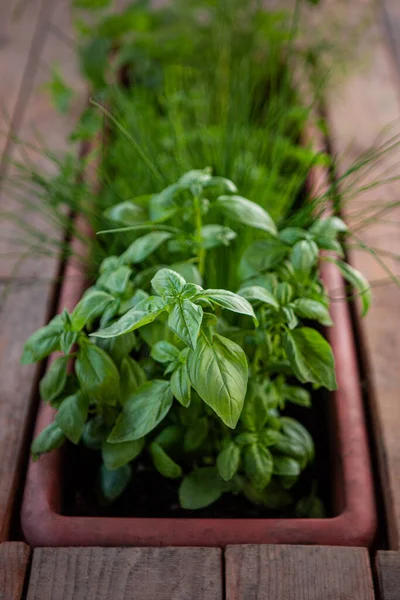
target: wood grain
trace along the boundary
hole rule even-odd
[[[375,561],[376,570],[378,578],[380,597],[381,600],[398,600],[400,596],[400,553],[392,551],[379,551],[376,556]]]
[[[251,546],[228,546],[225,553],[226,569],[226,600],[374,600],[373,586],[367,549],[312,546],[249,545]]]
[[[220,549],[189,548],[38,548],[34,552],[27,600],[222,600],[222,574],[221,553]]]
[[[361,348],[364,352],[368,377],[369,407],[372,417],[387,515],[390,547],[394,549],[399,548],[400,514],[400,438],[398,434],[400,419],[400,405],[397,392],[400,388],[400,351],[399,320],[400,288],[392,282],[387,269],[368,252],[353,248],[350,253],[350,259],[353,265],[364,273],[373,284],[373,306],[368,315],[361,323]],[[400,133],[399,120],[400,109],[399,94],[399,78],[386,42],[386,33],[379,27],[379,14],[375,13],[375,26],[364,35],[364,44],[371,38],[369,59],[360,68],[351,70],[340,83],[336,81],[327,98],[326,108],[333,152],[338,158],[338,171],[341,176],[362,152]],[[370,189],[349,198],[343,207],[351,228],[356,230],[357,237],[351,240],[356,245],[365,244],[370,247],[378,249],[384,262],[391,272],[398,276],[400,272],[400,264],[396,257],[400,254],[400,207],[395,207],[367,223],[364,219],[391,202],[396,203],[400,196],[400,181],[392,181],[383,186]],[[365,175],[360,183],[364,185],[392,176],[399,176],[400,147],[396,146],[382,156],[380,162]],[[364,0],[364,5],[370,7],[375,3],[371,0]]]
[[[30,556],[30,550],[28,546],[21,542],[5,542],[0,545],[0,600],[18,600],[22,599],[24,584]]]

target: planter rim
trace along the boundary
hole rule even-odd
[[[370,547],[373,543],[377,528],[377,521],[373,480],[359,378],[355,345],[349,309],[345,301],[331,303],[330,311],[334,325],[326,331],[335,356],[338,390],[330,394],[336,423],[337,455],[343,488],[343,510],[336,516],[329,518],[294,519],[248,518],[227,519],[189,518],[125,518],[65,516],[61,514],[61,450],[57,450],[29,463],[22,505],[21,520],[23,532],[30,546],[224,546],[234,544],[302,544],[356,546]],[[79,240],[75,237],[72,241],[72,256],[68,259],[58,306],[60,312],[65,308],[72,310],[85,288],[85,275],[73,255],[82,256],[83,249]],[[345,298],[345,286],[339,271],[332,263],[323,262],[322,275],[328,290],[334,290],[337,297]],[[42,403],[39,409],[35,430],[35,436],[54,419],[55,410]],[[310,186],[326,181],[325,169],[315,167],[310,174]],[[87,225],[78,218],[78,226],[87,231]]]

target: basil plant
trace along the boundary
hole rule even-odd
[[[336,389],[334,360],[330,346],[319,328],[331,326],[328,295],[320,278],[320,257],[335,262],[349,283],[359,291],[366,312],[369,304],[369,286],[360,274],[343,261],[342,238],[347,228],[340,218],[314,219],[306,229],[291,226],[279,231],[268,213],[258,204],[240,196],[233,181],[213,176],[208,169],[187,172],[179,181],[158,193],[114,206],[107,211],[106,218],[120,227],[109,236],[132,235],[134,240],[119,256],[109,255],[101,265],[97,281],[85,293],[71,314],[66,309],[27,340],[21,362],[38,362],[54,352],[59,353],[40,382],[41,398],[57,409],[54,421],[33,441],[32,452],[35,457],[59,447],[67,440],[101,453],[102,465],[99,474],[103,499],[110,502],[123,492],[139,462],[146,461],[165,478],[179,480],[179,499],[181,507],[194,510],[212,504],[224,493],[242,494],[255,504],[278,510],[292,503],[290,490],[314,458],[313,438],[304,426],[285,412],[288,403],[310,407],[312,388]],[[207,282],[225,278],[228,270],[236,290],[208,287]]]

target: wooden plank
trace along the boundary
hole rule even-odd
[[[30,550],[28,546],[21,542],[8,542],[0,544],[0,600],[21,600],[30,556]]]
[[[196,548],[38,548],[34,552],[27,600],[222,600],[222,572],[221,553],[220,549]]]
[[[228,546],[225,555],[226,569],[226,600],[374,600],[373,585],[367,549],[358,548],[348,548],[313,546],[264,545]]]
[[[381,0],[382,11],[385,24],[389,34],[389,38],[394,50],[397,62],[398,68],[400,68],[400,6],[398,0]]]
[[[379,585],[380,599],[383,600],[398,600],[400,596],[400,553],[392,551],[379,551],[376,556],[375,562]]]
[[[400,404],[397,399],[400,386],[400,338],[398,334],[400,295],[400,288],[390,280],[388,272],[367,252],[353,249],[350,253],[350,262],[376,284],[373,288],[373,305],[369,315],[361,323],[361,337],[360,348],[363,352],[368,376],[369,408],[373,422],[382,486],[387,515],[390,548],[399,549],[400,515],[400,438],[398,434],[400,419]],[[385,34],[379,24],[379,15],[376,14],[374,27],[364,33],[363,45],[370,41],[369,57],[360,68],[355,66],[340,82],[336,81],[327,99],[326,107],[333,151],[338,158],[338,170],[341,175],[360,154],[376,144],[380,135],[380,142],[400,133],[398,117],[400,113],[399,90],[399,81],[393,59],[385,41]],[[362,243],[385,252],[384,261],[393,274],[399,276],[400,237],[399,233],[400,207],[393,208],[389,213],[381,215],[367,226],[361,224],[360,209],[371,215],[390,201],[396,203],[400,196],[400,182],[395,180],[379,188],[370,189],[352,198],[345,206],[345,213],[352,227],[360,226],[355,243]],[[380,161],[362,180],[363,185],[390,176],[399,175],[400,147],[395,147],[389,152],[382,156]],[[364,0],[363,6],[372,8],[373,0]]]

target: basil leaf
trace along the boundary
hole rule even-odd
[[[79,336],[78,332],[69,331],[65,331],[61,334],[60,341],[60,350],[65,354],[69,354],[70,351],[73,346],[77,341]]]
[[[278,240],[272,239],[270,240],[259,240],[251,244],[244,252],[240,261],[238,269],[238,275],[241,281],[258,275],[263,272],[271,270],[279,265],[287,255],[289,251],[288,246]]]
[[[248,371],[246,356],[242,348],[227,338],[216,334],[211,343],[204,335],[200,336],[195,351],[189,352],[188,359],[188,371],[192,386],[205,403],[210,406],[228,427],[235,428],[242,410],[247,387]]]
[[[170,383],[172,392],[175,398],[179,401],[182,406],[187,407],[189,406],[191,399],[191,384],[188,372],[186,363],[180,365],[174,372],[171,377]]]
[[[121,265],[115,271],[109,271],[102,273],[97,281],[97,285],[104,288],[108,291],[113,294],[122,295],[126,291],[132,271],[128,266]]]
[[[154,442],[150,445],[149,450],[155,467],[160,474],[167,478],[174,479],[181,477],[182,473],[181,467],[171,459],[162,447],[158,443]]]
[[[119,468],[114,470],[108,470],[105,465],[101,465],[100,472],[100,485],[103,498],[107,503],[111,503],[121,495],[129,484],[131,477],[131,470],[130,465],[126,464]]]
[[[334,359],[330,345],[317,330],[309,328],[301,328],[285,333],[284,340],[284,347],[289,361],[295,375],[302,383],[311,382],[325,387],[331,391],[337,389]]]
[[[172,344],[166,341],[162,340],[157,342],[152,346],[151,353],[151,357],[158,362],[165,363],[173,361],[179,359],[180,353],[178,348]]]
[[[88,415],[89,401],[87,396],[81,392],[77,392],[63,400],[57,412],[55,419],[56,424],[60,427],[69,440],[75,444],[77,444],[81,438],[86,420]]]
[[[154,222],[165,221],[173,216],[176,212],[178,208],[174,201],[176,194],[180,189],[178,184],[172,184],[163,190],[158,194],[152,196],[149,202],[149,206],[150,220]]]
[[[321,236],[335,238],[338,233],[343,233],[348,231],[347,226],[342,219],[334,216],[323,219],[319,219],[314,222],[308,231],[317,238]]]
[[[173,270],[183,277],[187,283],[192,283],[196,285],[202,285],[202,278],[200,273],[197,267],[193,263],[185,262],[175,263],[171,265],[171,270]]]
[[[337,265],[344,279],[353,286],[360,296],[362,304],[362,316],[366,315],[370,307],[372,298],[371,297],[371,289],[369,284],[365,277],[357,270],[343,261],[335,260],[333,262]]]
[[[218,471],[220,475],[224,481],[230,481],[237,472],[239,468],[240,460],[240,449],[235,443],[231,442],[229,445],[218,454],[216,464]]]
[[[163,231],[154,231],[136,239],[121,256],[121,259],[124,264],[137,264],[143,261],[156,250],[166,241],[172,237],[171,233]]]
[[[319,248],[328,250],[336,252],[340,257],[343,257],[344,255],[343,249],[341,244],[336,240],[328,237],[322,236],[321,236],[316,239],[317,244]]]
[[[231,228],[220,225],[214,224],[215,225],[210,224],[202,227],[201,231],[202,247],[206,249],[211,249],[215,247],[222,246],[229,246],[230,242],[235,239],[237,235]]]
[[[234,293],[223,289],[207,289],[200,293],[200,296],[204,296],[215,304],[234,312],[250,316],[256,320],[256,317],[253,309],[250,303],[240,295]]]
[[[293,289],[291,285],[285,282],[280,282],[276,287],[276,297],[280,305],[283,306],[287,305],[291,300],[293,296]]]
[[[69,357],[59,357],[53,361],[43,378],[41,379],[39,387],[42,400],[50,403],[60,396],[63,391],[67,381],[67,368]]]
[[[92,291],[91,293],[84,296],[76,306],[71,316],[73,331],[81,331],[85,325],[102,315],[102,314],[109,305],[114,302],[114,297],[106,292],[100,291]]]
[[[294,310],[296,314],[302,318],[310,319],[315,320],[323,325],[328,326],[333,324],[326,306],[321,303],[314,300],[305,298],[301,298],[294,301]]]
[[[216,188],[216,190],[220,192],[231,193],[237,193],[237,188],[235,184],[230,180],[226,178],[218,176],[213,176],[208,180],[202,183],[203,188],[208,190],[211,188]]]
[[[59,448],[64,442],[66,438],[63,432],[57,424],[53,422],[44,429],[42,430],[40,434],[36,437],[31,446],[31,452],[34,459],[35,460],[42,454],[49,452],[54,449]]]
[[[50,324],[35,331],[25,344],[20,362],[23,364],[28,364],[40,361],[41,360],[53,352],[60,350],[60,337],[64,330],[63,326],[58,324]]]
[[[156,274],[151,281],[152,286],[155,291],[161,296],[165,295],[178,296],[182,291],[186,282],[184,278],[176,272],[170,269],[160,269]]]
[[[259,443],[256,443],[246,447],[243,458],[244,460],[244,468],[247,476],[254,487],[261,490],[265,488],[268,484],[270,482],[273,470],[273,458],[269,450],[263,445]]]
[[[134,307],[126,313],[114,324],[104,329],[94,332],[89,335],[96,337],[110,338],[122,335],[135,330],[145,325],[153,322],[161,313],[165,308],[165,302],[160,298],[155,296],[151,296],[142,300]]]
[[[268,305],[272,306],[275,308],[279,308],[279,304],[277,300],[271,292],[260,286],[256,285],[242,288],[238,291],[238,295],[242,296],[248,300],[253,301],[261,302]]]
[[[139,386],[146,381],[146,375],[143,369],[135,360],[130,357],[125,357],[121,363],[120,374],[120,401],[123,406],[126,402]]]
[[[107,441],[112,443],[136,440],[146,435],[156,427],[165,417],[171,408],[173,401],[173,396],[170,387],[169,382],[160,380],[153,380],[142,384],[128,400],[123,407],[123,411],[118,417],[115,425]]]
[[[294,404],[301,406],[307,407],[311,407],[311,398],[310,394],[306,389],[299,387],[285,385],[283,388],[283,394],[285,399],[288,400]]]
[[[281,476],[298,476],[301,472],[301,468],[299,463],[294,459],[290,457],[284,456],[273,456],[273,474]]]
[[[97,450],[101,448],[103,443],[106,439],[110,432],[110,428],[105,422],[101,415],[96,415],[85,423],[84,429],[81,438],[82,443],[88,448]]]
[[[120,364],[122,360],[130,354],[137,344],[137,339],[134,332],[129,332],[129,333],[113,338],[104,338],[96,337],[95,340],[96,345],[106,351],[117,364]]]
[[[114,363],[107,353],[100,348],[90,343],[86,343],[81,345],[75,364],[75,371],[82,390],[86,392],[90,398],[108,404],[114,405],[119,395],[119,373]]]
[[[315,454],[314,443],[312,438],[310,434],[304,426],[300,423],[294,419],[289,417],[282,417],[281,419],[282,429],[285,435],[289,437],[292,441],[303,445],[306,450],[309,461],[313,460]]]
[[[318,248],[314,241],[303,240],[296,243],[293,247],[291,254],[291,263],[296,274],[300,277],[307,277],[318,260]]]
[[[208,424],[208,420],[205,416],[200,419],[189,427],[185,433],[184,442],[183,448],[185,452],[192,452],[198,449],[203,443],[207,437],[209,428]]]
[[[113,206],[107,209],[104,213],[105,217],[109,219],[119,223],[127,226],[136,224],[144,220],[146,216],[143,208],[139,206],[128,200]]]
[[[212,178],[209,168],[203,169],[192,169],[187,172],[179,179],[178,183],[179,187],[184,188],[189,188],[195,184],[199,184],[202,186],[209,182]]]
[[[289,227],[284,229],[279,232],[279,239],[283,242],[291,246],[295,245],[299,241],[306,238],[308,232],[298,227]]]
[[[181,340],[191,348],[195,349],[202,321],[203,313],[203,309],[199,306],[187,299],[178,299],[173,307],[168,319],[168,326]]]
[[[226,485],[219,475],[216,467],[205,467],[192,472],[188,475],[184,477],[179,489],[179,499],[181,508],[193,510],[207,507],[219,499],[226,489]]]
[[[156,437],[154,441],[163,448],[170,449],[176,449],[179,451],[181,450],[183,438],[183,428],[178,425],[169,425],[162,430]]]
[[[103,273],[111,271],[115,271],[120,265],[120,260],[118,256],[107,256],[102,262],[99,268],[99,273]]]
[[[273,236],[277,236],[277,229],[273,220],[267,212],[258,204],[240,196],[234,195],[223,195],[218,197],[214,205],[217,208],[225,215],[234,220],[249,226],[266,231]]]
[[[105,441],[102,445],[102,459],[107,470],[115,470],[132,461],[139,456],[143,449],[145,441],[143,438],[137,440],[118,443],[110,443]]]

